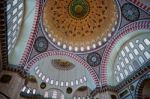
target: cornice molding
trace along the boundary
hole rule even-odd
[[[8,65],[8,61],[7,46],[7,24],[6,9],[6,0],[0,0],[0,41],[1,49],[0,47],[1,51],[0,49],[1,57],[2,58],[1,61],[2,61],[1,65],[4,67]]]
[[[98,93],[103,93],[108,91],[112,92],[116,92],[117,93],[121,91],[119,90],[121,90],[128,86],[137,80],[142,78],[143,76],[149,72],[150,72],[150,65],[149,64],[150,62],[149,62],[145,64],[146,65],[142,67],[137,70],[136,72],[131,75],[126,79],[120,83],[116,86],[104,86],[95,88],[91,93],[92,96],[94,96]]]

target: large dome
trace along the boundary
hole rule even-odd
[[[59,0],[61,1],[53,0],[47,0],[47,2],[45,5],[43,15],[43,19],[44,29],[46,33],[47,36],[51,42],[59,48],[77,52],[82,52],[92,50],[97,48],[101,46],[107,41],[109,37],[111,37],[116,28],[118,17],[116,2],[113,0],[93,0]]]

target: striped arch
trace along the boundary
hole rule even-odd
[[[150,14],[150,6],[149,6],[145,4],[140,0],[126,0],[128,1],[141,9]]]
[[[57,55],[58,57],[61,56],[65,56],[69,57],[73,59],[81,64],[83,64],[81,65],[85,67],[83,68],[86,68],[89,73],[92,77],[94,82],[95,82],[95,84],[98,88],[100,86],[99,83],[99,79],[96,73],[95,72],[88,63],[78,56],[73,54],[73,53],[66,52],[62,51],[48,51],[43,53],[42,53],[36,56],[30,61],[28,62],[30,63],[26,63],[28,64],[24,67],[25,69],[25,70],[29,71],[30,68],[37,62],[44,58],[49,57],[47,56],[52,56]]]
[[[29,37],[27,44],[25,48],[25,50],[21,58],[19,66],[20,65],[21,66],[25,66],[26,63],[28,59],[28,57],[30,53],[34,42],[37,34],[37,30],[38,24],[40,20],[41,11],[42,7],[41,5],[43,4],[43,0],[36,0],[36,4],[34,21],[32,26],[32,30]]]
[[[110,85],[109,78],[108,79],[109,74],[108,70],[111,68],[113,67],[108,66],[109,63],[111,59],[110,60],[110,56],[114,53],[112,53],[113,48],[114,48],[118,41],[122,40],[124,38],[125,40],[129,39],[135,36],[136,35],[137,35],[136,31],[142,30],[149,31],[150,29],[150,20],[139,20],[141,21],[137,21],[129,24],[125,26],[121,29],[119,30],[119,34],[114,37],[108,44],[104,52],[101,63],[101,76],[100,74],[102,82],[102,86],[109,85]],[[126,34],[127,36],[129,33],[130,37],[130,38],[125,38]]]
[[[135,95],[135,99],[141,99],[142,93],[142,91],[144,87],[144,83],[148,80],[150,80],[150,74],[148,75],[147,75],[143,77],[142,76],[138,83],[136,87]]]

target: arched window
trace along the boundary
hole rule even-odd
[[[7,34],[8,42],[7,40],[8,44],[8,53],[9,55],[15,46],[20,30],[22,22],[23,17],[24,7],[23,0],[7,0],[7,28],[8,28],[7,32],[8,30]]]
[[[121,48],[121,49],[118,53],[118,55],[115,61],[114,68],[114,72],[115,70],[114,76],[117,83],[118,81],[118,83],[123,80],[139,68],[146,63],[149,59],[150,61],[150,38],[143,35],[140,35],[135,37],[129,41],[128,41],[124,44],[123,45]]]

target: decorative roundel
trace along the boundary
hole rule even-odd
[[[46,83],[44,82],[43,81],[40,85],[41,90],[42,89],[46,88]]]
[[[77,19],[81,19],[87,16],[87,15],[89,11],[89,5],[87,1],[85,0],[73,0],[69,5],[69,13],[73,18]]]
[[[71,87],[69,87],[66,89],[66,93],[71,94],[73,90]]]
[[[135,21],[139,19],[140,13],[137,7],[130,3],[125,3],[122,7],[122,14],[127,20],[131,21]]]
[[[45,52],[47,50],[48,46],[48,42],[45,37],[38,37],[35,41],[34,46],[35,50],[39,52]]]
[[[47,0],[47,1],[44,6],[43,10],[42,23],[42,28],[44,32],[45,35],[48,39],[56,48],[65,50],[78,53],[89,52],[93,52],[104,45],[115,33],[118,28],[118,26],[120,23],[120,14],[117,12],[120,12],[119,6],[117,0],[93,0],[95,1],[89,0]]]
[[[101,56],[97,53],[93,52],[95,53],[90,53],[87,57],[87,62],[88,62],[90,66],[95,66],[99,65],[101,60]]]

